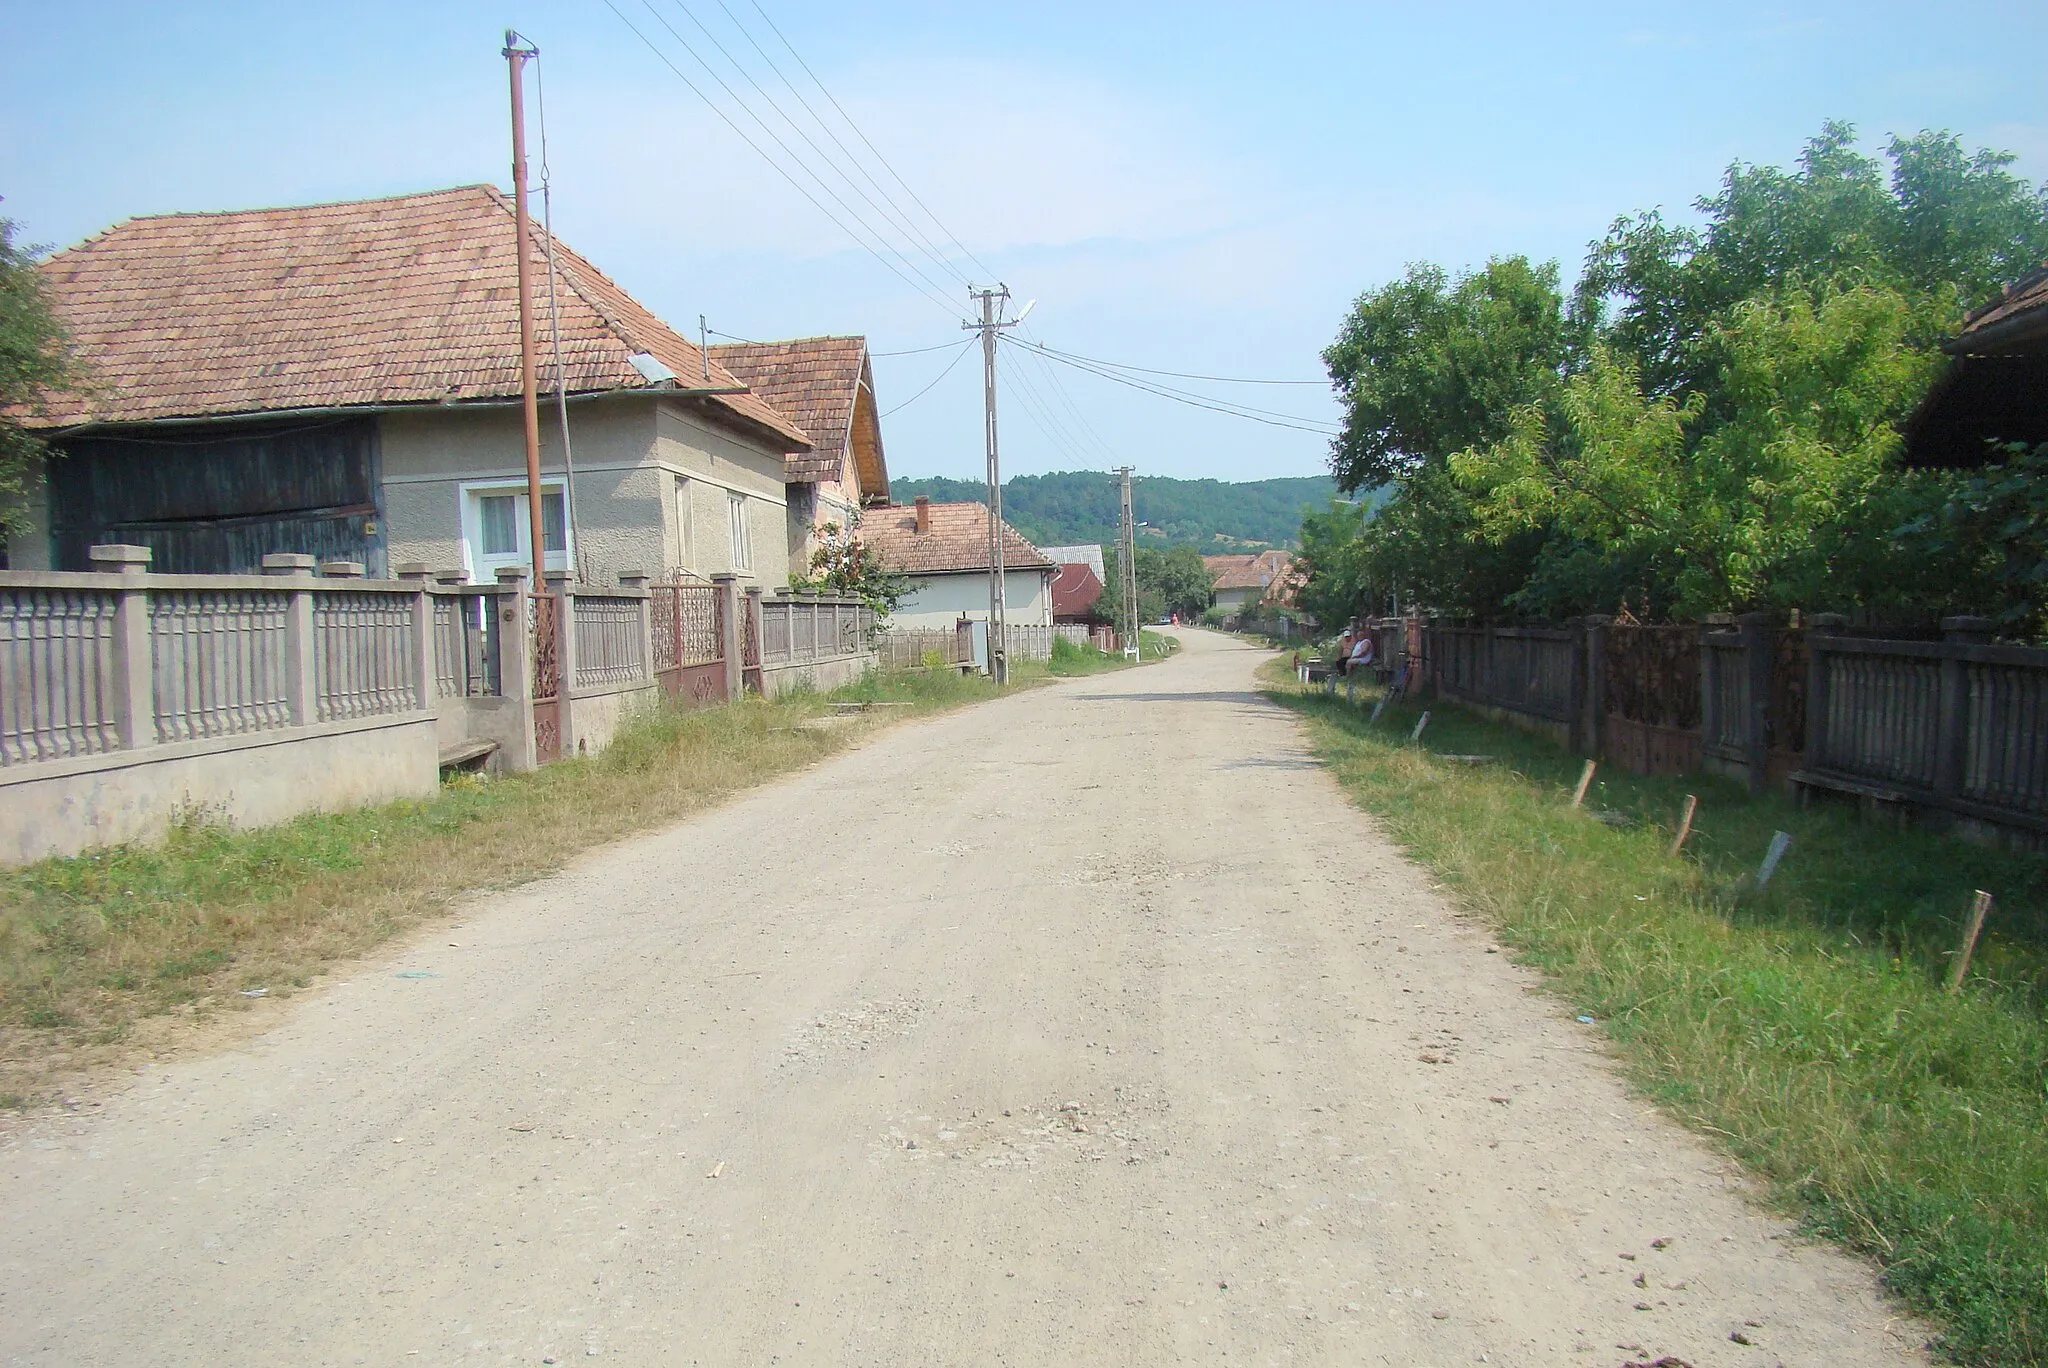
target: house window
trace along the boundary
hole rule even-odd
[[[476,582],[490,582],[500,569],[531,565],[529,507],[523,482],[504,481],[465,487],[463,502],[463,535],[469,572]],[[569,565],[566,509],[562,484],[556,483],[542,490],[542,532],[548,570],[567,570]]]
[[[687,570],[694,569],[693,542],[692,490],[690,481],[686,477],[677,476],[674,481],[674,505],[676,524],[677,567]]]
[[[745,572],[752,570],[751,548],[747,519],[746,496],[734,493],[728,496],[731,548],[731,564],[734,571]]]

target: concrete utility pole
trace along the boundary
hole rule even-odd
[[[527,61],[538,55],[536,48],[519,46],[520,35],[508,29],[503,50],[510,74],[517,278],[524,425],[531,548],[533,592],[542,592],[546,585],[543,504],[540,476],[540,448],[536,357],[531,302],[529,247],[528,181],[523,100],[523,70]]]
[[[984,356],[985,382],[985,441],[989,498],[989,646],[991,675],[999,684],[1007,681],[1006,592],[1001,485],[998,450],[996,379],[996,352],[998,333],[1016,322],[1000,320],[997,300],[1007,303],[1011,297],[1007,287],[1000,284],[993,290],[969,291],[969,297],[980,301],[982,318],[963,322],[962,327],[980,332]]]
[[[1123,653],[1127,658],[1139,659],[1141,628],[1135,567],[1135,526],[1132,493],[1132,467],[1117,467],[1115,472],[1120,478],[1119,576],[1123,601],[1119,627],[1124,636]]]

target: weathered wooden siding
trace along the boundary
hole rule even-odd
[[[160,573],[254,573],[267,553],[298,551],[325,560],[362,561],[373,578],[386,573],[379,446],[376,420],[359,418],[260,426],[199,424],[67,438],[48,467],[52,565],[59,570],[90,570],[89,546],[109,542],[150,546]]]

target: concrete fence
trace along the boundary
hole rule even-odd
[[[345,806],[434,791],[437,770],[433,615],[424,582],[368,582],[356,563],[328,563],[316,578],[311,557],[269,557],[262,576],[162,576],[147,574],[147,548],[105,545],[92,550],[97,573],[0,572],[0,861],[17,862],[157,835],[184,810],[212,810],[238,822],[261,824],[317,807]]]
[[[827,690],[857,680],[877,666],[877,623],[873,611],[859,599],[817,594],[784,592],[773,597],[754,595],[759,635],[760,691],[769,698],[796,688]]]

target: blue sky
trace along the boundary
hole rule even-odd
[[[840,104],[975,260],[950,265],[979,283],[992,271],[1036,307],[1028,325],[1045,344],[1124,363],[1216,375],[1311,380],[1351,298],[1422,258],[1460,267],[1514,251],[1576,263],[1615,215],[1656,206],[1682,211],[1735,159],[1784,164],[1828,117],[1852,120],[1873,147],[1889,133],[1940,127],[2015,153],[2029,178],[2048,179],[2048,114],[2025,54],[2043,51],[2048,5],[1742,5],[903,5],[759,1]],[[861,331],[880,353],[955,344],[965,288],[936,263],[917,258],[936,283],[914,289],[864,252],[719,121],[600,0],[323,5],[0,1],[0,206],[30,241],[65,247],[127,216],[357,198],[480,181],[509,184],[501,30],[514,25],[541,46],[557,231],[686,334],[703,312],[714,329],[750,338]],[[1090,376],[1006,357],[1002,426],[1007,474],[1132,463],[1145,473],[1244,479],[1324,470],[1325,439],[1174,404]],[[979,358],[969,356],[884,425],[894,475],[980,473]],[[717,61],[692,12],[800,119],[801,111],[747,44],[751,32],[824,110],[749,0],[615,0],[688,73],[697,70],[655,13]],[[1169,383],[1328,424],[1337,414],[1326,390]],[[877,386],[885,411],[919,393],[954,357],[936,351],[878,360]]]

